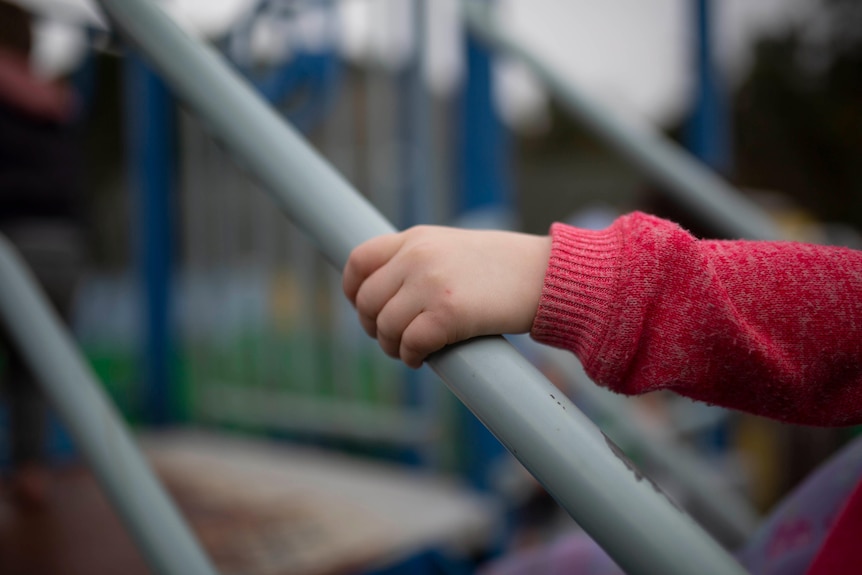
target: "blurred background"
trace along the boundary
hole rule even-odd
[[[182,106],[135,51],[114,34],[95,4],[86,0],[3,0],[0,27],[0,101],[19,132],[3,126],[0,228],[11,236],[27,222],[23,252],[35,228],[39,254],[53,254],[46,268],[69,267],[64,313],[78,344],[218,566],[226,573],[471,573],[491,557],[541,544],[578,528],[426,368],[411,372],[387,357],[365,336],[340,291],[340,276],[263,193],[256,183]],[[510,228],[543,234],[554,220],[600,228],[636,208],[675,220],[702,237],[722,237],[724,231],[682,205],[585,122],[529,62],[474,34],[456,0],[173,0],[160,3],[180,25],[212,45],[332,164],[400,228],[423,223]],[[618,0],[607,3],[489,0],[481,4],[504,35],[628,131],[660,134],[727,180],[766,213],[785,237],[862,249],[862,5],[853,0]],[[591,388],[572,357],[549,353],[523,338],[511,339],[674,498],[710,528],[701,493],[652,456],[647,440],[679,454],[739,509],[741,524],[765,513],[855,431],[800,428],[718,410],[662,393],[620,401]],[[0,403],[0,466],[6,479],[0,502],[0,565],[4,573],[51,573],[80,561],[79,573],[148,572],[93,483],[55,415],[35,409],[37,448],[23,480],[15,456],[15,393]],[[712,530],[728,547],[739,544],[738,533],[716,524]],[[39,182],[40,201],[29,204],[20,178]],[[76,516],[96,517],[84,530]],[[35,176],[15,174],[25,163]]]

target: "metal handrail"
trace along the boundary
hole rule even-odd
[[[546,379],[501,337],[484,337],[447,348],[431,357],[428,362],[450,389],[456,394],[623,569],[632,574],[744,574],[737,562],[624,458],[617,448]],[[341,270],[353,248],[372,237],[393,232],[394,228],[254,92],[212,49],[188,35],[153,3],[146,0],[99,0],[117,29],[145,55],[185,104],[204,121],[212,132],[261,182],[282,210],[313,240],[331,263]]]
[[[556,71],[530,49],[516,39],[498,23],[491,3],[465,0],[462,6],[463,19],[471,31],[501,52],[524,64],[551,92],[563,107],[589,131],[653,181],[661,185],[664,191],[727,237],[760,240],[778,240],[782,236],[764,211],[678,145],[655,130],[626,123],[585,94],[572,79]]]
[[[216,571],[136,447],[130,433],[75,345],[71,336],[49,304],[44,294],[10,242],[0,234],[0,317],[48,399],[56,409],[97,478],[154,570],[164,575],[214,575]]]
[[[560,372],[576,397],[576,402],[596,418],[610,422],[604,429],[613,440],[637,450],[646,467],[664,472],[684,491],[684,495],[695,507],[705,527],[730,548],[734,549],[746,543],[757,527],[760,519],[752,506],[738,493],[721,480],[713,468],[709,467],[694,449],[670,436],[646,425],[637,417],[635,406],[625,398],[597,385],[591,381],[580,363],[574,360],[568,352],[528,341],[530,352]]]

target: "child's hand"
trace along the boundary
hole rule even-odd
[[[453,228],[419,226],[403,232],[374,238],[356,248],[350,256],[343,273],[343,290],[358,311],[361,323],[368,334],[377,339],[385,352],[414,368],[419,367],[428,355],[450,344],[480,335],[526,332],[530,330],[538,308],[551,246],[551,238],[509,232],[460,230]]]

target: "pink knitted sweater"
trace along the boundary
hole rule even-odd
[[[666,388],[691,398],[793,423],[836,426],[862,423],[862,251],[789,242],[701,241],[670,222],[638,212],[620,218],[603,231],[588,231],[556,223],[552,228],[553,247],[538,313],[531,334],[538,341],[575,352],[594,381],[620,393],[635,394]]]

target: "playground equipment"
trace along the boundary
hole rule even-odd
[[[565,399],[553,397],[555,388],[500,338],[483,338],[439,352],[429,362],[454,393],[477,415],[623,568],[632,573],[742,573],[740,566],[625,461],[603,435]],[[260,180],[282,209],[304,230],[337,268],[341,268],[352,248],[370,237],[393,230],[392,226],[327,165],[207,48],[186,35],[158,9],[145,2],[105,2],[104,6],[117,26],[143,51],[185,103],[198,114],[222,142]]]
[[[370,340],[359,335],[353,312],[341,293],[340,276],[329,268],[299,230],[274,212],[258,186],[196,119],[184,113],[179,122],[180,183],[178,188],[181,255],[179,302],[183,316],[182,343],[191,390],[189,407],[193,421],[233,425],[331,441],[370,444],[412,462],[430,463],[454,459],[454,453],[441,453],[441,438],[446,434],[447,404],[439,386],[421,385],[415,376],[409,381],[404,368],[384,356]],[[332,90],[348,81],[339,65],[333,64],[334,38],[324,36],[311,49],[299,42],[292,46],[288,63],[271,63],[267,72],[256,71],[249,58],[234,63],[277,110],[291,120],[297,111],[288,89],[282,98],[261,87],[259,78],[288,78],[302,75],[290,72],[298,63],[307,76],[327,76],[329,85],[297,79],[292,90],[302,95],[305,127],[314,126],[317,146],[350,180],[366,180],[371,197],[392,217],[415,218],[412,213],[429,211],[418,201],[430,195],[413,190],[403,195],[401,179],[426,182],[409,166],[394,170],[399,159],[400,125],[386,105],[396,99],[397,109],[404,107],[403,91],[416,83],[414,78],[394,79],[381,71],[368,80],[364,111],[345,99],[347,90]],[[413,154],[423,154],[420,137],[404,145]],[[353,149],[359,137],[368,142],[361,159]],[[318,5],[322,20],[333,17],[328,3]],[[251,23],[245,21],[240,37],[248,36]],[[308,101],[316,102],[316,114],[308,113]],[[233,46],[233,32],[225,43]],[[417,99],[415,88],[409,101]]]
[[[437,354],[431,363],[450,387],[539,478],[593,537],[630,573],[741,573],[735,562],[621,460],[602,434],[549,384],[499,338],[484,338]],[[160,10],[144,2],[110,1],[103,3],[116,24],[141,48],[206,127],[187,117],[182,128],[191,161],[184,166],[189,193],[211,193],[188,207],[212,202],[213,211],[196,223],[218,218],[229,228],[235,210],[253,211],[261,225],[251,231],[252,243],[268,244],[273,236],[281,235],[283,245],[295,246],[301,233],[279,223],[251,185],[232,171],[229,181],[199,181],[209,165],[225,163],[228,154],[199,133],[206,128],[248,169],[338,269],[356,243],[394,228],[363,200],[208,49],[183,34]],[[685,202],[720,221],[730,235],[773,237],[771,225],[719,181],[654,135],[634,133],[579,97],[576,90],[483,20],[487,13],[470,8],[467,13],[472,26],[488,39],[534,66],[534,71],[561,94],[568,94],[567,105],[634,163],[675,192]],[[366,410],[356,408],[356,403],[317,403],[306,394],[269,389],[267,381],[255,381],[244,390],[230,385],[200,390],[204,415],[241,421],[251,414],[275,425],[288,413],[291,419],[281,423],[290,429],[310,429],[319,433],[364,433],[375,440],[406,435],[405,443],[422,442],[429,432],[424,411],[392,410],[385,404],[366,403]],[[134,529],[161,570],[172,573],[209,572],[205,560],[191,559],[181,565],[164,556],[195,558],[194,544],[183,535],[173,539],[180,552],[139,526]],[[186,243],[190,264],[206,269],[206,232],[190,233]],[[292,370],[302,374],[297,383],[321,379],[320,366],[308,363],[309,354],[298,352]],[[80,445],[97,444],[84,450],[89,459],[100,460],[99,443],[114,435],[93,436],[83,427],[75,433]],[[132,525],[140,525],[139,509],[124,500],[132,495],[115,486],[113,495]],[[331,375],[331,385],[350,395],[363,388],[352,373]],[[204,346],[193,350],[199,357],[192,369],[205,369],[220,353]],[[206,377],[239,369],[249,359],[235,354]],[[307,334],[317,321],[312,307],[302,307],[299,324]],[[384,386],[373,393],[386,396],[387,367],[369,364],[369,370]],[[70,407],[63,415],[73,424],[84,416]],[[103,463],[95,465],[105,477],[117,472]],[[272,362],[271,348],[261,347],[262,361]],[[317,277],[299,279],[315,291]],[[228,308],[219,313],[223,319],[240,315]],[[144,524],[173,520],[160,504],[165,516]],[[357,353],[355,349],[332,347],[336,353]],[[16,325],[23,316],[11,314],[6,321]],[[123,439],[121,450],[129,453],[133,446]],[[304,259],[306,252],[297,249],[291,257]],[[130,467],[148,477],[146,470],[133,463]],[[56,372],[44,372],[43,377],[58,377]],[[99,398],[81,400],[95,405]],[[217,324],[208,333],[219,335]],[[152,484],[138,493],[151,493]],[[25,284],[14,292],[31,290]],[[429,402],[416,402],[425,410]],[[20,336],[32,344],[32,336]],[[52,396],[63,393],[52,388]]]
[[[321,267],[314,249],[291,223],[282,221],[263,196],[191,117],[184,116],[181,124],[183,159],[180,195],[183,200],[183,278],[184,338],[191,389],[190,407],[195,421],[232,424],[333,439],[368,441],[395,448],[427,452],[438,430],[439,390],[429,386],[418,387],[413,398],[399,381],[403,369],[377,351],[372,341],[360,337],[336,274]]]

